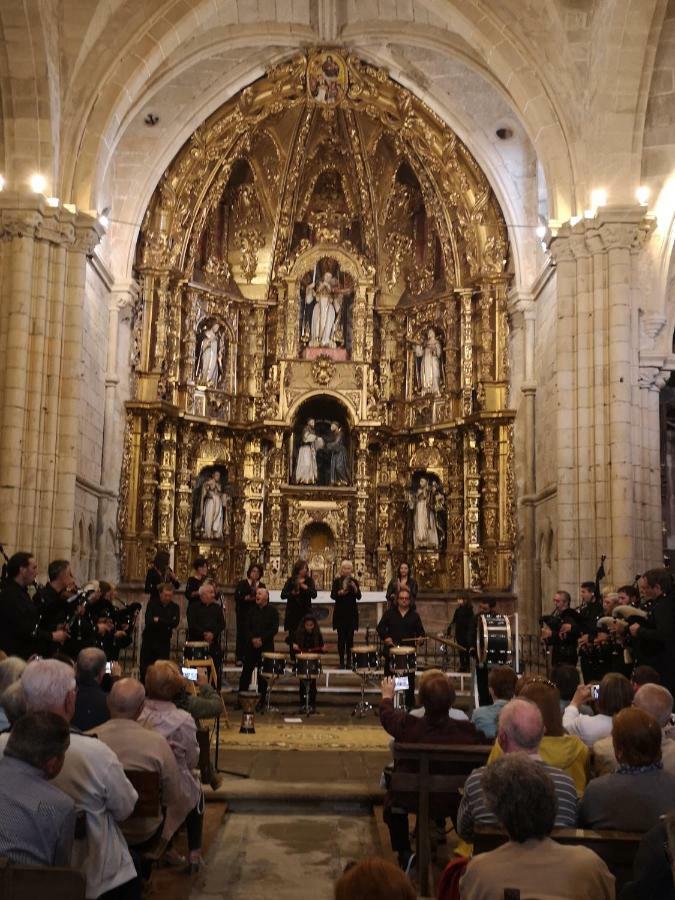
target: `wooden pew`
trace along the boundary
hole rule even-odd
[[[84,900],[86,884],[84,874],[78,870],[60,867],[15,865],[5,858],[0,858],[0,897],[4,900],[35,900],[36,897],[47,896],[52,900]]]
[[[395,742],[393,746],[394,766],[391,782],[392,805],[417,814],[417,857],[421,896],[429,895],[432,878],[430,872],[431,857],[429,820],[456,814],[459,801],[459,792],[471,772],[486,763],[491,749],[491,745],[465,745],[407,744]]]
[[[583,846],[592,850],[601,857],[617,880],[617,894],[622,886],[631,879],[633,862],[643,835],[638,833],[615,831],[596,831],[588,829],[555,828],[550,836],[559,843],[568,845]],[[476,825],[473,845],[475,855],[495,849],[508,840],[506,833],[499,829]]]
[[[131,822],[135,819],[160,818],[163,825],[165,811],[161,803],[161,790],[160,777],[157,772],[125,769],[125,775],[137,792],[138,799],[131,815],[120,825],[123,833],[125,824]],[[161,856],[166,848],[167,843],[159,834],[148,842],[134,849],[139,853],[142,858],[150,863],[156,862]]]

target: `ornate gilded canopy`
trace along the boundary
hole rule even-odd
[[[305,553],[326,582],[343,556],[354,559],[357,576],[369,586],[382,586],[398,560],[408,556],[429,588],[458,589],[467,586],[509,589],[513,546],[512,411],[508,409],[507,232],[495,195],[468,149],[431,110],[382,71],[334,48],[321,48],[289,59],[232,99],[195,132],[168,168],[145,215],[136,258],[143,285],[135,325],[134,398],[129,404],[121,521],[128,578],[137,578],[157,545],[174,551],[180,569],[197,550],[208,555],[223,581],[237,577],[248,560],[265,561],[269,585],[281,580],[296,556]]]

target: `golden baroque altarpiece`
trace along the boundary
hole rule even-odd
[[[502,213],[483,172],[462,142],[428,107],[378,69],[340,51],[324,47],[277,66],[219,110],[195,132],[166,171],[147,210],[138,245],[137,265],[141,288],[134,324],[132,399],[128,404],[119,514],[125,581],[139,581],[156,549],[171,550],[176,571],[186,574],[194,555],[203,554],[223,584],[238,579],[251,561],[263,561],[267,586],[279,587],[298,556],[308,558],[319,587],[327,587],[342,558],[350,558],[365,589],[382,589],[401,560],[410,561],[423,590],[510,590],[515,539],[512,411],[508,407],[507,233]]]

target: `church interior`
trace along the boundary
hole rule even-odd
[[[564,865],[579,878],[545,897],[675,897],[630,865],[652,829],[675,850],[675,729],[656,708],[675,687],[675,593],[669,572],[675,529],[675,0],[40,0],[2,0],[0,14],[0,546],[5,561],[0,592],[0,652],[0,767],[16,764],[26,740],[12,726],[38,712],[63,715],[68,703],[34,699],[54,675],[27,677],[22,717],[4,716],[5,692],[25,678],[11,659],[39,667],[74,659],[76,680],[91,687],[86,652],[103,652],[111,717],[168,727],[158,667],[173,659],[183,695],[216,697],[217,712],[178,711],[195,726],[200,759],[181,771],[197,794],[156,859],[121,826],[115,848],[93,827],[62,861],[65,897],[135,900],[141,896],[260,898],[512,897],[506,871],[536,871],[497,854],[522,846],[498,815],[502,836],[463,829],[472,793],[500,788],[469,779],[503,763],[512,785],[533,776],[501,738],[515,718],[539,715],[541,750],[516,747],[574,781],[578,843],[561,833],[562,781],[549,771],[558,803],[549,865]],[[654,821],[607,825],[592,817],[593,782],[652,766],[665,779]],[[654,717],[663,733],[657,760],[633,765],[617,744],[632,728],[646,735]],[[137,874],[91,876],[93,844],[109,857],[130,852]],[[546,757],[544,743],[576,737],[585,776]],[[2,824],[13,800],[0,789],[0,894],[4,859],[28,869]],[[592,735],[614,742],[614,768],[601,769]],[[617,722],[633,701],[616,699],[629,684],[645,722]],[[455,802],[439,811],[440,782],[453,770]],[[436,702],[446,702],[441,739],[430,723]],[[556,691],[562,718],[551,713],[538,689]],[[64,761],[48,790],[69,792]],[[624,834],[624,844],[594,838],[604,829]],[[500,870],[498,893],[478,889]],[[496,710],[485,730],[481,708]]]

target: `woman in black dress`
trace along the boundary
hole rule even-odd
[[[338,650],[341,670],[349,666],[354,634],[358,628],[359,620],[357,601],[362,598],[358,582],[353,577],[353,566],[351,561],[346,560],[341,563],[340,574],[333,581],[331,592],[331,597],[335,602],[333,614],[333,628],[337,631],[338,641]]]
[[[418,585],[416,581],[412,576],[410,566],[407,562],[401,562],[398,568],[397,576],[390,581],[386,590],[387,608],[393,608],[396,604],[396,597],[401,587],[407,587],[411,595],[411,608],[415,608],[415,603],[418,590]]]
[[[312,606],[311,602],[317,595],[315,584],[309,572],[309,567],[306,561],[301,559],[295,563],[291,575],[287,580],[281,592],[281,599],[287,600],[284,622],[284,630],[289,631],[287,641],[290,647],[291,657],[294,658],[294,652],[292,642],[292,638],[296,631],[299,624],[305,615],[311,612]]]
[[[159,600],[159,585],[166,583],[171,583],[176,590],[179,586],[179,582],[169,565],[170,561],[170,555],[168,551],[162,550],[157,552],[152,565],[147,571],[145,585],[145,593],[150,595],[151,598]]]
[[[246,654],[248,625],[251,613],[255,606],[256,591],[258,587],[266,587],[262,580],[263,574],[263,566],[258,563],[254,563],[249,566],[246,577],[237,584],[234,594],[236,613],[236,664],[242,663]]]

